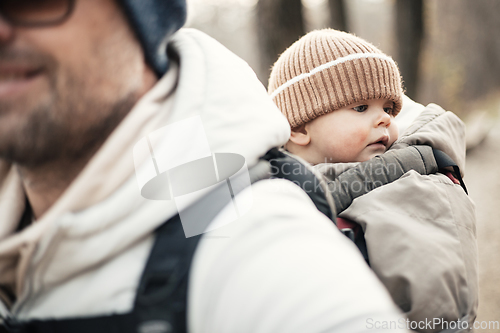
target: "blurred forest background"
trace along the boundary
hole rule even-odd
[[[371,42],[395,59],[401,70],[407,95],[421,104],[436,103],[457,114],[467,123],[467,167],[465,180],[472,198],[476,202],[478,221],[477,230],[479,251],[480,297],[478,321],[500,321],[500,181],[498,169],[500,162],[500,40],[500,0],[188,0],[189,12],[187,25],[201,30],[215,38],[249,63],[265,86],[273,63],[286,48],[308,31],[329,27],[351,32]],[[500,332],[498,329],[478,329],[476,332]]]

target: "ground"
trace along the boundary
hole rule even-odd
[[[500,322],[500,176],[499,168],[500,164],[500,122],[498,122],[483,142],[467,154],[466,176],[464,180],[468,188],[471,197],[476,204],[478,249],[479,255],[479,277],[480,289],[479,308],[477,321],[495,321]],[[500,333],[499,327],[492,329],[479,329],[474,332]]]

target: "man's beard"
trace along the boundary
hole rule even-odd
[[[87,158],[96,151],[127,114],[136,102],[137,98],[134,93],[121,94],[113,92],[109,93],[118,97],[115,101],[103,98],[99,91],[85,80],[85,75],[64,71],[65,77],[57,76],[58,69],[54,62],[50,59],[44,58],[49,75],[50,95],[39,103],[33,100],[21,101],[14,106],[0,101],[0,123],[3,117],[14,116],[17,107],[21,108],[24,114],[17,115],[18,119],[13,127],[0,134],[0,158],[25,167],[39,167],[58,160],[73,161]]]

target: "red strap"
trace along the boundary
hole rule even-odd
[[[359,224],[356,223],[350,220],[338,217],[336,221],[337,222],[337,226],[339,230],[346,229],[350,229],[354,231],[354,232],[356,236],[358,232],[360,227]]]
[[[459,184],[460,186],[460,183],[458,179],[456,178],[455,177],[450,171],[446,171],[444,174],[455,184]]]

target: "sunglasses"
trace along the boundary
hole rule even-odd
[[[0,0],[0,17],[2,18],[10,24],[15,26],[32,27],[37,27],[55,25],[62,23],[70,16],[74,8],[75,0]]]

